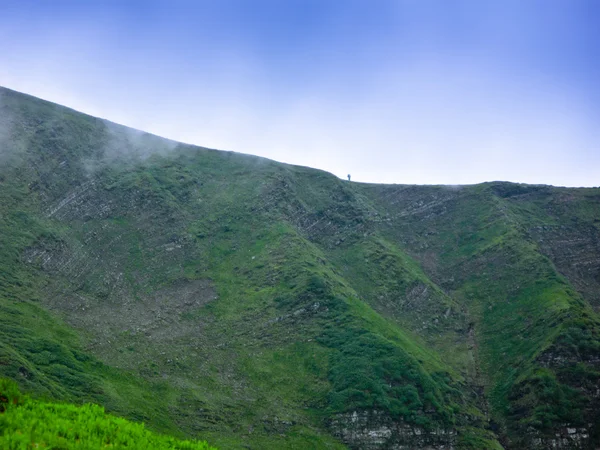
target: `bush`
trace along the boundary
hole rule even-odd
[[[216,450],[203,441],[183,441],[167,436],[158,435],[146,429],[143,423],[134,423],[127,420],[106,414],[103,408],[94,404],[77,405],[41,402],[22,395],[14,382],[0,378],[0,448],[8,450],[17,450],[33,448],[78,449],[100,448],[159,449],[194,450]]]

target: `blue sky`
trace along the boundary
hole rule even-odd
[[[431,184],[461,184],[495,180],[575,186],[600,186],[600,2],[593,0],[369,0],[61,1],[0,0],[0,85],[35,95],[82,111],[177,140],[210,147],[260,155],[281,161],[325,169],[343,178],[349,172],[356,181]]]

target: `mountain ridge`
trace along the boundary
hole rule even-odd
[[[139,134],[143,134],[169,142],[175,145],[180,145],[224,152],[229,152],[237,155],[253,157],[286,165],[309,168],[315,170],[331,173],[324,169],[298,164],[289,163],[250,153],[241,152],[234,150],[218,149],[214,147],[207,147],[197,144],[182,141],[146,130],[114,121],[108,118],[97,116],[91,113],[83,112],[74,107],[66,106],[55,101],[36,96],[36,95],[23,92],[0,85],[0,89],[5,93],[19,95],[34,101],[41,101],[58,106],[73,113],[76,113],[93,119],[102,121],[113,126],[129,130]],[[506,183],[540,187],[549,186],[551,187],[573,189],[584,189],[595,188],[599,186],[570,186],[541,183],[529,183],[497,179],[473,183],[460,184],[452,183],[415,184],[393,183],[383,183],[367,181],[351,181],[357,184],[394,185],[403,186],[442,186],[450,188],[456,188],[473,186],[490,183]],[[333,175],[340,179],[345,178]]]

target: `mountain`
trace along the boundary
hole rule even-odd
[[[498,182],[459,187],[367,184],[344,181],[324,171],[283,164],[258,157],[185,145],[147,134],[6,89],[0,92],[0,376],[14,380],[31,397],[63,402],[100,404],[110,413],[145,423],[148,428],[180,438],[200,438],[220,448],[361,448],[501,449],[599,448],[600,437],[600,188],[561,188]]]

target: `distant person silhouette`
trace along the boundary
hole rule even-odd
[[[351,181],[351,175],[349,174],[346,176],[348,177],[348,181]]]

